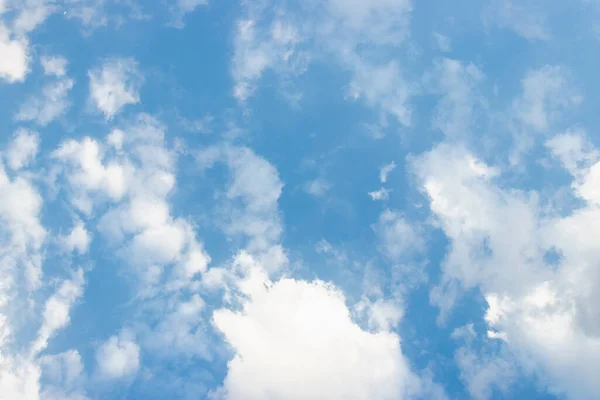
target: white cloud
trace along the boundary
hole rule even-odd
[[[18,175],[12,180],[7,176],[1,163],[0,164],[0,203],[0,226],[5,233],[0,241],[0,246],[6,250],[0,259],[0,272],[4,278],[4,284],[0,289],[0,308],[3,302],[3,291],[14,289],[12,279],[17,270],[22,271],[25,275],[29,288],[34,289],[39,287],[42,274],[41,265],[42,261],[41,248],[48,234],[40,221],[40,217],[43,201],[38,191],[25,176]]]
[[[367,318],[367,322],[370,329],[376,331],[388,331],[396,328],[404,315],[404,311],[402,306],[397,300],[387,300],[379,299],[375,301],[372,301],[367,298],[363,298],[355,307],[355,311],[359,314],[366,314]]]
[[[0,287],[0,393],[8,398],[34,400],[38,398],[40,373],[40,368],[25,348],[27,343],[17,346],[16,339],[21,339],[24,325],[29,327],[32,321],[29,306],[35,304],[32,300],[32,295],[41,286],[42,274],[43,248],[47,234],[40,221],[43,200],[38,191],[28,178],[28,174],[16,170],[12,179],[5,172],[3,163],[0,162],[0,232],[0,271],[1,282]],[[17,135],[9,147],[9,162],[16,167],[26,164],[32,152],[27,140],[20,143]],[[46,313],[37,343],[44,347],[46,339],[61,326]]]
[[[507,395],[510,387],[516,378],[517,374],[517,370],[513,364],[503,358],[494,356],[482,356],[470,347],[466,346],[458,349],[455,354],[455,360],[461,372],[461,378],[465,383],[468,391],[472,398],[478,400],[491,399],[494,389],[498,390]]]
[[[394,261],[399,261],[404,258],[408,258],[423,251],[425,244],[418,230],[412,225],[398,212],[390,210],[386,210],[380,215],[378,224],[374,227],[380,238],[382,249],[385,255]]]
[[[88,74],[90,81],[90,99],[95,106],[104,114],[105,118],[110,120],[122,110],[125,106],[138,103],[140,100],[139,92],[143,82],[143,78],[138,69],[138,64],[134,59],[128,58],[115,58],[105,60],[102,66],[89,71]]]
[[[15,132],[12,140],[9,145],[4,156],[9,167],[14,170],[19,170],[28,166],[32,163],[36,156],[38,151],[40,141],[38,133],[24,129],[20,129]]]
[[[36,29],[37,26],[42,24],[55,10],[55,6],[48,1],[44,0],[34,0],[32,1],[16,2],[15,7],[17,14],[13,22],[14,30],[19,34],[26,34],[31,32]]]
[[[5,80],[10,83],[24,81],[29,71],[29,64],[30,60],[28,44],[28,40],[23,37],[14,38],[6,26],[0,21],[0,78]]]
[[[87,231],[83,222],[78,220],[75,224],[70,233],[66,236],[60,237],[60,240],[65,248],[68,252],[76,252],[79,254],[84,254],[88,251],[91,240],[91,234]]]
[[[230,170],[232,180],[227,192],[227,197],[231,199],[241,198],[250,212],[271,212],[277,209],[277,203],[283,188],[283,184],[275,167],[263,158],[257,155],[250,148],[229,148],[227,152],[227,160]]]
[[[304,190],[309,194],[316,197],[324,197],[328,192],[331,188],[331,184],[326,180],[321,178],[316,179],[308,182],[304,185]]]
[[[547,65],[539,69],[529,71],[522,81],[523,94],[515,101],[513,107],[516,118],[523,123],[526,127],[535,131],[544,131],[548,129],[549,123],[557,117],[559,112],[571,105],[577,104],[581,101],[581,97],[569,86],[568,73],[564,68],[556,66],[551,66]]]
[[[412,10],[411,0],[378,0],[366,2],[361,0],[344,1],[340,0],[329,0],[324,3],[328,9],[331,20],[324,21],[322,29],[327,30],[328,35],[335,36],[336,41],[346,37],[353,44],[371,42],[378,45],[385,44],[399,44],[404,40],[408,33],[410,22],[410,14]]]
[[[381,183],[386,183],[389,175],[397,166],[395,162],[393,161],[389,163],[380,168],[379,179]]]
[[[593,164],[600,158],[600,154],[591,144],[582,130],[570,130],[564,133],[556,135],[547,141],[546,145],[550,150],[555,158],[559,159],[566,170],[575,175],[585,167],[589,167]]]
[[[134,237],[132,241],[128,253],[132,256],[132,261],[141,265],[164,264],[169,264],[175,261],[184,248],[186,237],[184,227],[176,221],[155,227],[150,227]]]
[[[4,395],[11,399],[38,400],[40,370],[38,366],[26,360],[3,358],[0,364],[0,392]]]
[[[389,198],[389,190],[384,188],[381,188],[376,191],[370,192],[367,194],[375,201],[384,200],[388,200]]]
[[[210,358],[209,342],[207,344],[207,336],[205,330],[204,320],[205,316],[201,313],[205,310],[205,303],[199,295],[196,294],[187,300],[183,300],[166,310],[159,317],[160,320],[155,328],[147,333],[144,341],[145,347],[152,350],[157,354],[163,357],[170,358],[181,356],[185,357],[196,356]]]
[[[175,5],[171,6],[170,10],[172,15],[171,25],[175,27],[180,29],[184,27],[184,22],[183,20],[186,15],[195,11],[198,7],[202,6],[206,6],[208,4],[208,0],[177,0]]]
[[[257,83],[267,69],[273,69],[283,75],[294,75],[304,73],[309,59],[308,54],[296,48],[303,41],[296,27],[288,23],[276,20],[266,29],[258,29],[256,20],[250,19],[237,21],[235,40],[235,52],[232,64],[232,72],[235,82],[233,94],[238,101],[244,102],[255,93]]]
[[[212,124],[213,126],[214,116],[208,114],[203,117],[199,119],[191,120],[181,117],[179,119],[182,126],[186,131],[202,133],[204,134],[212,132],[213,129]]]
[[[550,132],[553,123],[559,121],[563,113],[572,106],[580,103],[582,98],[570,83],[570,72],[563,67],[546,65],[538,69],[529,71],[521,81],[522,92],[513,102],[509,113],[510,129],[514,135],[515,146],[509,160],[514,164],[519,163],[521,156],[533,146],[536,134],[545,134]]]
[[[42,56],[40,59],[45,75],[59,77],[59,78],[65,76],[67,71],[68,61],[64,57],[60,56]]]
[[[124,166],[115,162],[110,162],[104,165],[102,161],[103,157],[103,150],[101,146],[96,140],[86,137],[82,141],[66,140],[52,153],[52,157],[64,163],[68,181],[74,191],[73,204],[82,211],[88,214],[92,212],[92,204],[90,200],[90,195],[96,192],[103,194],[114,200],[118,200],[123,197],[127,189],[126,178],[126,170]]]
[[[57,10],[56,1],[40,0],[30,0],[28,1],[13,1],[0,3],[0,14],[6,13],[11,16],[5,19],[12,18],[11,22],[8,27],[4,20],[0,21],[0,78],[12,83],[17,82],[23,82],[30,71],[30,63],[31,59],[29,45],[29,41],[27,36],[46,20],[51,14]]]
[[[433,128],[438,129],[447,136],[455,138],[467,136],[473,127],[476,108],[482,103],[477,92],[478,85],[484,80],[484,74],[473,64],[465,64],[453,59],[443,58],[435,63],[434,69],[425,74],[425,86],[434,93],[440,94],[441,98],[437,104],[432,122]]]
[[[236,48],[232,63],[233,76],[235,80],[234,97],[243,102],[253,94],[262,75],[268,70],[274,71],[280,79],[292,85],[291,79],[295,76],[304,73],[312,59],[332,60],[352,74],[347,90],[349,99],[360,100],[381,114],[380,120],[390,116],[404,125],[411,125],[411,109],[408,102],[414,88],[404,79],[397,60],[384,56],[381,61],[372,62],[373,57],[365,57],[358,48],[367,43],[375,51],[399,46],[408,35],[412,6],[409,0],[346,1],[330,0],[321,2],[309,2],[290,10],[282,10],[271,17],[264,10],[269,9],[268,2],[260,5],[247,5],[247,15],[238,21],[236,36]],[[312,21],[309,23],[298,23],[298,21]]]
[[[551,140],[549,147],[575,178],[572,185],[573,195],[581,199],[583,204],[570,211],[555,210],[551,207],[541,208],[541,194],[501,188],[496,182],[498,173],[461,148],[442,145],[422,157],[415,165],[437,222],[449,238],[451,246],[442,267],[442,285],[432,291],[431,300],[440,306],[443,315],[463,290],[478,287],[485,296],[488,307],[485,319],[490,331],[494,331],[522,368],[535,374],[550,391],[576,399],[588,399],[600,396],[600,388],[592,370],[600,361],[600,349],[598,316],[600,312],[597,293],[593,288],[600,277],[597,267],[600,257],[594,241],[600,216],[598,209],[597,172],[600,168],[594,155],[596,151],[581,137],[570,132]],[[507,363],[512,362],[508,355],[501,353],[484,357],[484,364],[465,353],[461,355],[463,372],[473,393],[484,399],[489,389],[485,382],[501,384],[507,381],[506,371],[512,373]],[[552,248],[561,255],[556,262],[549,263],[544,257]],[[544,199],[551,205],[553,199]]]
[[[301,399],[316,398],[339,399],[391,399],[408,398],[419,389],[419,382],[401,352],[399,337],[395,334],[387,331],[372,333],[362,331],[351,319],[342,294],[330,285],[317,281],[312,283],[284,278],[267,289],[259,282],[239,312],[222,309],[214,312],[214,322],[234,351],[234,357],[228,364],[228,370],[222,390],[223,397],[227,399]]]
[[[438,32],[434,32],[433,34],[433,38],[438,49],[443,52],[449,52],[452,50],[452,46],[451,39],[444,35]]]
[[[202,167],[211,166],[218,161],[225,162],[229,169],[229,183],[224,194],[226,200],[220,207],[224,217],[221,223],[225,233],[233,237],[240,237],[246,239],[245,249],[254,255],[268,262],[271,271],[277,271],[287,262],[287,258],[280,244],[282,231],[282,225],[278,205],[278,201],[284,186],[275,167],[266,160],[256,154],[250,148],[225,146],[211,148],[202,152],[198,160]]]
[[[46,383],[41,387],[40,400],[88,400],[85,391],[86,378],[82,361],[79,352],[75,350],[69,350],[60,354],[45,356],[41,357],[40,362],[42,369],[42,380]]]
[[[74,81],[70,79],[61,79],[57,81],[46,85],[42,89],[41,94],[29,97],[21,106],[14,118],[19,121],[35,121],[41,125],[46,125],[53,121],[65,113],[70,104],[67,96],[74,85]]]
[[[61,285],[58,289],[46,302],[43,315],[43,323],[39,330],[37,339],[32,346],[31,353],[36,355],[47,347],[48,341],[56,332],[66,326],[70,321],[70,310],[74,303],[82,296],[84,280],[83,272],[80,268],[74,275],[72,279],[63,281]]]
[[[385,64],[379,64],[377,65],[367,62],[362,57],[354,56],[349,58],[348,62],[352,65],[353,71],[353,76],[348,88],[348,94],[349,98],[355,100],[362,99],[368,106],[379,110],[386,115],[390,115],[395,118],[402,124],[406,126],[410,126],[412,115],[411,107],[407,104],[412,92],[411,87],[405,80],[396,61],[391,61]]]
[[[517,34],[530,41],[539,40],[549,40],[551,36],[547,24],[546,17],[543,10],[538,3],[529,0],[516,2],[513,0],[494,0],[484,8],[482,16],[484,24],[496,26],[512,30]]]
[[[138,371],[140,364],[140,349],[131,333],[127,331],[122,331],[119,336],[112,336],[97,349],[96,358],[98,373],[101,378],[110,380],[128,378],[132,376]]]
[[[200,277],[207,269],[211,259],[197,239],[193,224],[185,218],[173,215],[169,200],[176,185],[176,151],[167,145],[164,125],[149,115],[141,114],[133,122],[112,130],[103,141],[89,138],[64,141],[54,155],[66,179],[66,189],[72,203],[79,206],[82,198],[87,199],[88,210],[99,211],[97,229],[117,257],[123,261],[122,273],[133,285],[136,311],[143,315],[130,329],[137,339],[135,346],[116,336],[110,339],[98,352],[99,376],[112,379],[122,375],[131,376],[133,367],[128,360],[132,352],[136,371],[140,362],[135,360],[141,352],[148,353],[153,358],[176,360],[180,357],[210,357],[212,350],[208,349],[206,335],[206,317],[202,314],[204,303],[197,293]],[[231,195],[257,189],[240,183]],[[107,171],[112,167],[122,178],[114,189],[115,181]],[[258,210],[268,206],[260,204],[260,199],[256,199],[252,207]],[[99,207],[107,201],[110,207]]]

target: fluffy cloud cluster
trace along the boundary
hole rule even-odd
[[[47,297],[40,293],[44,274],[43,269],[48,232],[41,222],[43,200],[26,169],[36,156],[39,140],[36,134],[24,130],[16,133],[0,161],[0,189],[3,194],[0,201],[0,229],[4,232],[0,241],[0,274],[2,281],[0,288],[0,393],[10,399],[38,399],[41,393],[48,399],[69,397],[56,395],[56,391],[42,387],[40,381],[42,372],[53,368],[46,365],[50,356],[40,355],[48,346],[49,340],[70,322],[70,310],[82,295],[84,283],[83,269],[71,270],[71,276],[64,278],[53,277],[58,283]],[[20,339],[25,331],[38,325],[34,340],[30,342]],[[43,305],[36,306],[36,299],[44,298]],[[8,164],[12,171],[5,171],[4,162]],[[27,298],[31,307],[24,307]]]
[[[386,328],[372,332],[364,331],[353,321],[345,299],[341,292],[330,284],[319,281],[309,282],[290,279],[282,279],[273,283],[268,279],[267,271],[248,254],[240,254],[233,263],[246,274],[235,283],[242,296],[240,311],[225,309],[216,310],[213,316],[215,326],[222,333],[234,352],[223,387],[216,394],[217,398],[233,399],[258,399],[269,396],[275,399],[372,399],[445,398],[442,391],[430,382],[422,381],[412,370],[402,353],[399,336]]]
[[[544,200],[538,193],[501,188],[495,181],[500,173],[462,148],[442,144],[418,160],[415,166],[438,222],[452,243],[443,268],[443,283],[432,292],[432,301],[440,306],[444,317],[460,293],[473,287],[479,287],[487,301],[486,321],[489,326],[491,339],[500,338],[513,353],[523,369],[536,374],[553,391],[577,400],[597,397],[600,392],[592,367],[600,362],[599,342],[597,324],[599,309],[594,287],[598,284],[598,250],[593,243],[599,202],[596,187],[598,165],[597,151],[579,134],[570,132],[552,139],[548,145],[554,155],[574,177],[572,195],[584,203],[565,215],[559,208],[544,206]]]
[[[387,0],[366,2],[361,0],[348,2],[335,0],[322,2],[307,2],[292,11],[277,13],[272,17],[266,12],[267,6],[247,6],[247,15],[238,21],[235,36],[235,53],[232,65],[232,73],[235,80],[234,96],[244,103],[255,91],[258,83],[266,71],[273,69],[281,79],[284,95],[288,100],[301,98],[302,93],[289,84],[290,77],[304,74],[311,62],[333,58],[345,70],[350,71],[351,76],[347,90],[347,97],[355,101],[359,99],[378,113],[378,125],[386,126],[388,116],[405,125],[411,125],[411,110],[408,102],[414,89],[406,82],[397,60],[384,56],[382,61],[374,62],[360,52],[363,45],[367,43],[378,50],[394,48],[401,45],[407,37],[412,6],[409,0]],[[298,22],[303,19],[312,19],[307,25]]]
[[[106,119],[111,119],[120,112],[122,108],[128,105],[138,103],[140,99],[139,94],[140,89],[144,79],[138,70],[138,66],[135,60],[128,58],[115,58],[105,60],[101,66],[91,70],[88,74],[90,81],[90,99],[93,105],[99,109],[104,115]]]

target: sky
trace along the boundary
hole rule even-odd
[[[492,399],[591,400],[600,398],[600,244],[600,144],[599,127],[600,4],[595,0],[421,0],[0,0],[0,399],[12,400],[172,399],[247,400],[479,400]]]

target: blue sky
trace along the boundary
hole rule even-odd
[[[14,400],[159,399],[272,400],[317,399],[562,399],[585,400],[600,398],[597,370],[600,363],[600,246],[600,144],[597,136],[600,46],[599,6],[596,1],[430,0],[308,0],[301,2],[273,0],[216,1],[206,0],[0,0],[0,155],[0,398]]]

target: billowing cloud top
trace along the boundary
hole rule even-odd
[[[599,3],[590,1],[466,0],[461,2],[396,0],[245,0],[237,2],[202,0],[0,0],[0,233],[0,400],[175,399],[248,400],[600,399],[600,175],[598,126]]]

